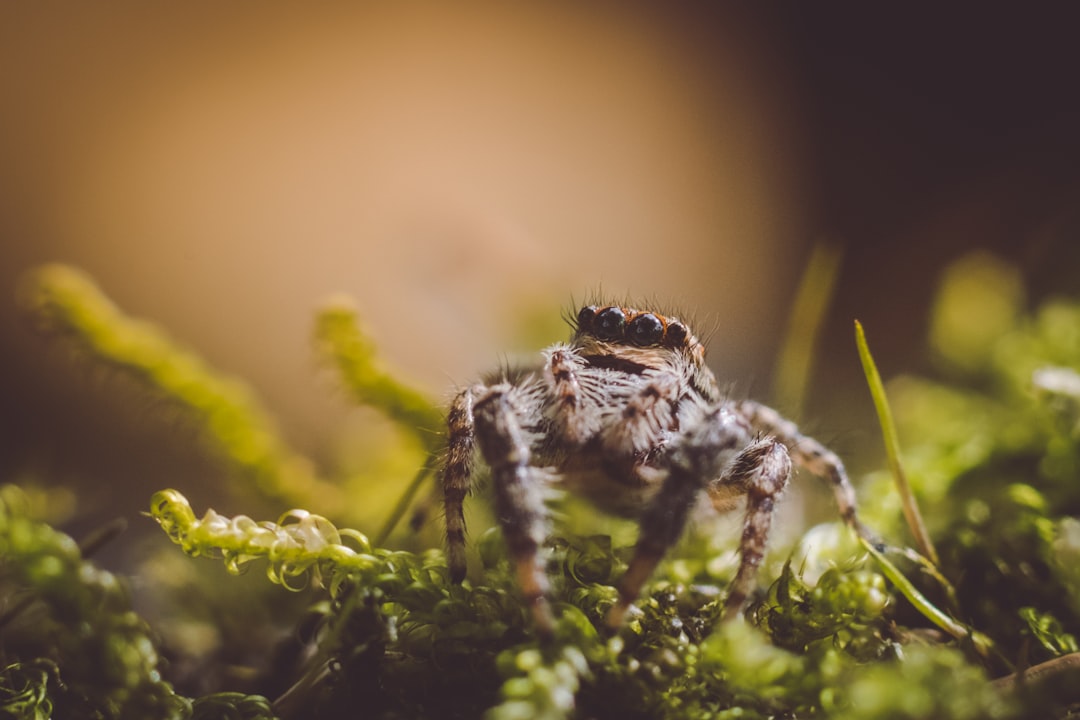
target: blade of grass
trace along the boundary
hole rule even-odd
[[[817,343],[826,313],[831,300],[840,263],[841,253],[836,246],[820,242],[814,248],[800,282],[791,311],[789,323],[773,380],[774,399],[791,417],[800,418],[804,406]]]
[[[862,545],[877,562],[886,578],[898,589],[917,611],[946,633],[959,640],[967,640],[971,642],[974,649],[983,659],[989,659],[991,654],[998,655],[992,640],[987,636],[955,620],[929,601],[885,556],[875,545],[864,538],[859,538]]]
[[[904,515],[920,550],[935,566],[939,563],[938,556],[927,531],[900,460],[898,437],[882,381],[870,352],[862,325],[856,319],[855,328],[857,348],[881,427],[889,465],[900,493]]]
[[[872,543],[860,538],[864,547],[878,563],[886,577],[890,580],[921,614],[941,629],[953,637],[959,639],[966,637],[971,634],[970,630],[947,615],[927,599]]]
[[[888,548],[917,565],[920,570],[935,581],[945,593],[945,597],[949,610],[958,611],[959,603],[955,589],[949,581],[931,561],[911,548],[901,547],[899,548]]]

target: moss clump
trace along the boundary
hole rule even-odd
[[[125,315],[97,286],[92,278],[76,268],[59,264],[41,267],[27,277],[20,289],[21,303],[43,331],[68,342],[74,350],[96,364],[133,378],[141,388],[189,415],[208,448],[230,466],[232,473],[247,488],[279,502],[302,505],[317,497],[320,503],[338,503],[342,500],[339,488],[319,477],[312,461],[291,449],[281,437],[273,420],[246,382],[214,370],[197,354],[179,344],[157,325]]]
[[[195,703],[177,695],[161,675],[161,663],[155,640],[145,622],[132,609],[124,581],[83,559],[79,546],[68,536],[28,516],[22,492],[10,485],[0,487],[0,597],[7,609],[0,621],[0,661],[5,667],[0,673],[0,718],[50,718],[183,719],[199,715],[198,708],[207,703],[230,706],[266,703],[265,699],[214,696]],[[254,718],[274,717],[270,712],[244,716]]]
[[[1070,530],[1080,509],[1080,431],[1077,420],[1080,355],[1080,304],[1056,299],[1025,316],[1015,274],[1007,267],[982,255],[965,260],[950,270],[936,309],[934,348],[944,381],[904,376],[891,382],[890,392],[906,447],[912,484],[936,538],[941,557],[940,571],[954,582],[961,619],[991,636],[1005,660],[1021,667],[1049,660],[1075,647],[1065,638],[1080,627],[1075,566],[1076,536]],[[982,310],[968,324],[972,306]],[[992,669],[1002,673],[1008,666],[1003,662]]]

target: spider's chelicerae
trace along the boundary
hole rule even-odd
[[[448,413],[448,452],[442,472],[450,578],[459,583],[466,574],[463,502],[471,487],[476,444],[491,472],[497,516],[522,593],[540,633],[549,635],[554,627],[541,548],[549,531],[544,486],[550,483],[585,497],[603,511],[639,520],[639,539],[607,621],[612,629],[622,625],[626,612],[665,553],[680,537],[692,508],[701,501],[721,512],[731,511],[744,496],[747,510],[740,546],[740,563],[725,602],[724,619],[740,613],[754,585],[765,550],[775,503],[789,481],[792,460],[831,482],[843,521],[864,533],[857,518],[855,496],[839,457],[771,409],[753,401],[724,399],[704,359],[704,347],[682,321],[661,314],[612,305],[588,305],[577,312],[570,341],[548,347],[534,366],[506,368],[457,394]]]

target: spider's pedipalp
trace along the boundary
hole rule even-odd
[[[601,434],[603,448],[615,459],[635,459],[650,450],[666,444],[666,437],[675,420],[673,412],[680,390],[679,378],[665,372],[652,378],[641,389],[626,400],[619,421],[611,423],[604,428]]]
[[[544,376],[552,401],[549,412],[557,432],[573,447],[578,447],[585,441],[590,430],[578,375],[581,363],[568,348],[557,346],[549,352],[544,368]]]

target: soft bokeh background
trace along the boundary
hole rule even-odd
[[[78,487],[80,509],[67,523],[75,534],[118,514],[133,517],[159,487],[180,487],[198,508],[245,509],[220,495],[216,467],[198,452],[191,428],[109,377],[74,365],[20,320],[12,298],[18,276],[39,262],[60,261],[85,267],[127,312],[156,321],[216,366],[249,380],[279,418],[285,437],[329,468],[341,463],[347,439],[373,428],[371,416],[354,410],[314,361],[310,341],[313,307],[331,292],[351,294],[389,364],[440,399],[509,352],[530,349],[560,337],[559,311],[591,291],[663,300],[696,316],[718,374],[747,392],[766,395],[797,282],[814,243],[828,241],[843,249],[843,260],[810,394],[809,424],[857,465],[879,448],[851,337],[851,318],[862,318],[885,375],[922,363],[927,313],[941,267],[970,249],[986,248],[1021,266],[1032,296],[1080,290],[1080,94],[1075,91],[1079,54],[1070,22],[1051,13],[948,10],[903,16],[849,6],[796,4],[783,8],[626,4],[322,4],[199,3],[4,4],[0,10],[0,286],[8,299],[0,304],[0,476]]]

